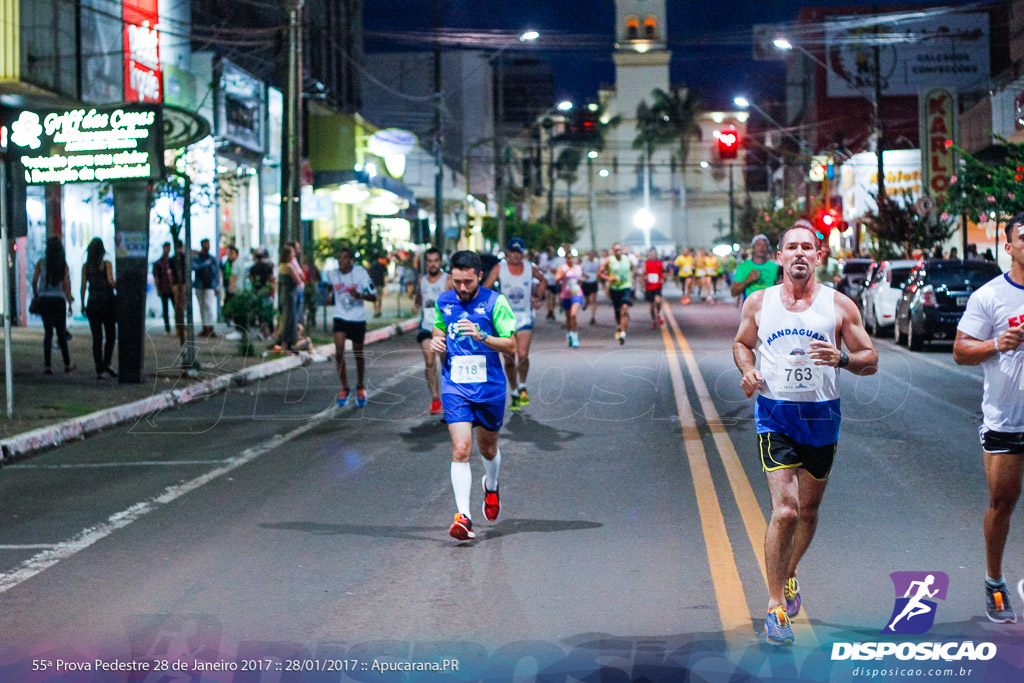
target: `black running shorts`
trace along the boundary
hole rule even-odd
[[[999,454],[1024,454],[1024,433],[1018,432],[999,432],[987,429],[984,425],[979,428],[979,435],[982,447],[986,453]]]
[[[649,303],[654,303],[657,297],[662,295],[662,290],[663,289],[659,288],[654,290],[645,290],[645,301]]]
[[[598,282],[594,281],[595,282],[585,282],[581,283],[581,287],[584,297],[586,297],[597,293],[598,289]]]
[[[798,443],[782,433],[776,432],[757,433],[759,451],[764,472],[768,472],[786,468],[803,468],[814,478],[823,481],[828,479],[831,471],[837,447],[837,443],[820,446],[810,446]]]
[[[424,341],[431,339],[433,335],[431,331],[419,329],[417,336],[417,343],[420,344]]]
[[[611,288],[609,291],[609,296],[614,309],[616,310],[620,309],[623,305],[632,306],[633,288],[617,289]]]
[[[366,329],[366,321],[349,321],[338,318],[333,318],[333,330],[334,334],[342,333],[354,344],[363,344],[365,339]]]

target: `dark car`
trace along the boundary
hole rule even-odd
[[[911,350],[921,350],[927,340],[951,340],[955,338],[957,325],[964,313],[971,293],[1002,273],[997,263],[984,261],[930,260],[919,263],[914,269],[897,305],[896,318],[896,341],[901,344],[906,343]]]
[[[860,296],[867,272],[869,268],[874,261],[870,259],[853,258],[843,261],[842,278],[838,286],[838,290],[845,294],[856,302],[860,303]]]

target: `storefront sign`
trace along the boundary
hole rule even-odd
[[[877,156],[870,152],[863,152],[852,156],[842,164],[840,185],[844,208],[843,217],[849,222],[866,214],[876,211],[876,203],[873,195],[877,190]],[[907,193],[914,201],[920,194],[923,187],[920,149],[910,150],[888,150],[883,153],[886,193],[890,196],[901,196]]]
[[[254,152],[262,152],[264,148],[264,115],[265,103],[264,84],[226,59],[222,59],[220,65],[221,74],[217,97],[218,108],[217,123],[217,134]]]
[[[124,0],[123,10],[124,24],[125,87],[125,100],[133,102],[163,102],[162,79],[159,53],[158,10],[158,0]]]
[[[956,118],[957,111],[955,94],[948,89],[931,89],[921,92],[919,97],[921,126],[920,137],[922,148],[922,167],[926,191],[940,203],[944,201],[954,170],[954,149]]]
[[[135,179],[156,179],[162,176],[163,144],[162,116],[159,107],[147,104],[50,112],[23,111],[12,125],[11,148],[16,156],[15,168],[24,173],[25,183],[32,184],[108,181]]]

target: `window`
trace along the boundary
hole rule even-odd
[[[644,21],[644,37],[648,40],[657,40],[658,29],[657,28],[657,21],[656,17],[652,15],[648,15]]]
[[[626,38],[629,40],[636,40],[640,38],[639,18],[635,16],[629,16],[626,20]]]

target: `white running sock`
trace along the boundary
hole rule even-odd
[[[481,455],[481,459],[484,466],[486,478],[486,486],[488,490],[493,491],[498,490],[498,481],[501,459],[500,449],[498,449],[495,456],[492,460],[488,460]]]
[[[470,463],[452,462],[450,471],[452,484],[458,512],[466,516],[471,518],[470,511],[470,498],[472,482],[472,475]]]

